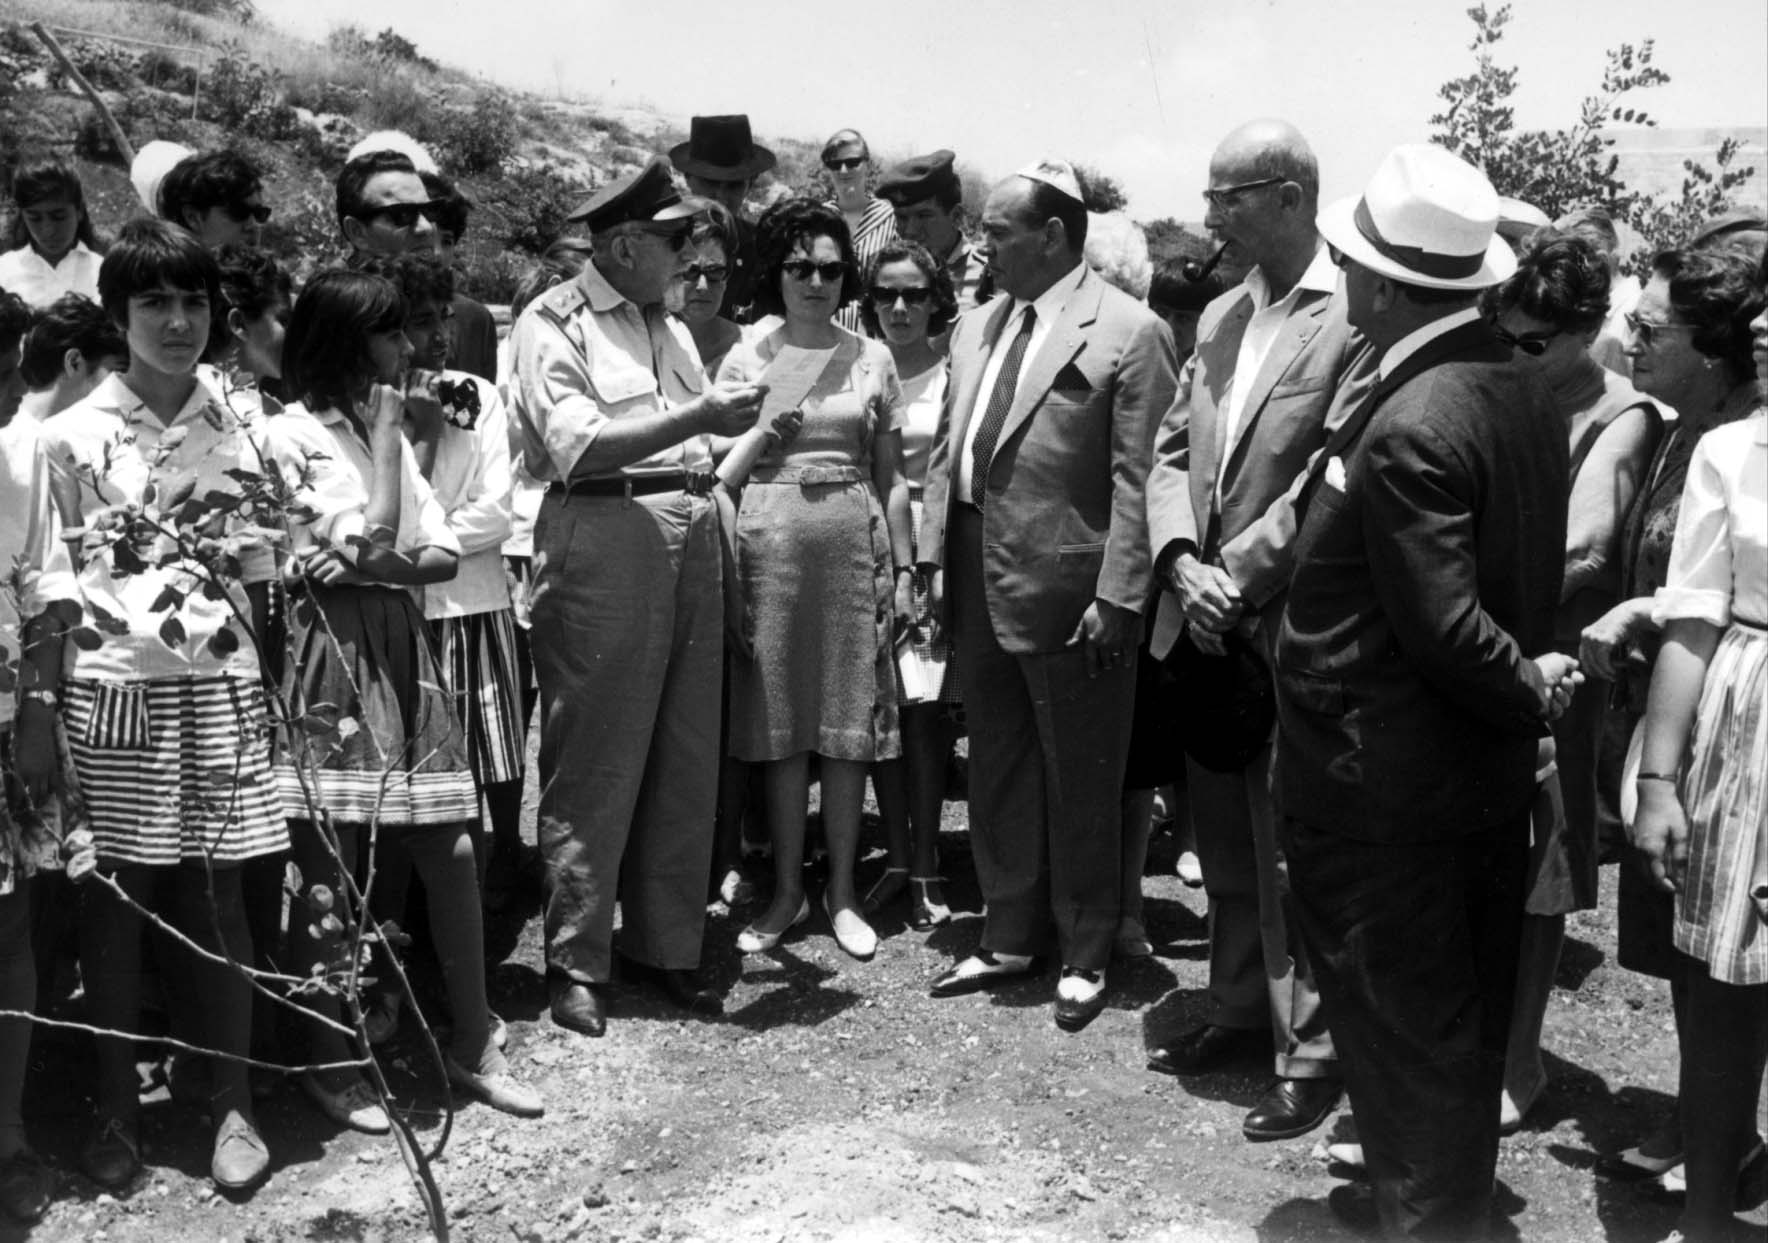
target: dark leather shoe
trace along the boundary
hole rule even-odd
[[[632,979],[649,984],[679,1007],[693,1013],[715,1017],[723,1014],[723,996],[704,979],[698,970],[661,968],[637,962],[622,955],[619,959],[622,973]]]
[[[1107,993],[1103,972],[1069,967],[1062,971],[1058,984],[1054,1015],[1055,1024],[1064,1031],[1077,1032],[1085,1028],[1105,1008]]]
[[[930,995],[938,1000],[970,994],[1027,977],[1038,969],[1038,959],[1011,955],[996,955],[990,951],[980,950],[936,979],[930,989]]]
[[[603,1036],[606,1028],[606,1000],[604,986],[586,984],[568,979],[554,979],[550,985],[550,1008],[553,1022],[570,1030],[593,1037]]]
[[[1371,1186],[1359,1183],[1348,1183],[1331,1188],[1327,1196],[1327,1207],[1339,1222],[1354,1232],[1364,1234],[1376,1234],[1380,1228],[1379,1213]]]
[[[1243,1124],[1243,1133],[1248,1140],[1258,1142],[1296,1138],[1313,1130],[1328,1117],[1341,1098],[1343,1085],[1336,1079],[1309,1078],[1305,1079],[1281,1079],[1271,1087],[1247,1116]]]
[[[1243,1058],[1250,1058],[1259,1054],[1270,1055],[1271,1047],[1268,1033],[1261,1029],[1238,1029],[1206,1023],[1185,1033],[1169,1045],[1155,1048],[1148,1056],[1147,1068],[1161,1073],[1184,1076],[1198,1075]]]

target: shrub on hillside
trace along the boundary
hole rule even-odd
[[[390,63],[412,64],[430,71],[436,71],[439,67],[435,61],[420,54],[415,44],[388,27],[377,34],[369,46],[373,55]]]
[[[451,111],[444,114],[440,123],[441,137],[436,149],[439,159],[450,172],[463,175],[501,175],[504,164],[513,153],[519,133],[518,120],[514,105],[508,97],[496,92],[479,94],[469,111]]]
[[[433,93],[422,88],[405,72],[387,72],[376,77],[369,87],[367,96],[356,111],[356,118],[365,130],[392,129],[401,130],[427,146],[433,146],[441,136],[439,121],[441,110]]]
[[[99,90],[122,90],[133,84],[136,68],[134,56],[116,44],[94,39],[73,39],[64,42],[63,47],[69,61],[91,86]],[[58,62],[49,67],[48,82],[52,89],[63,89],[71,85]]]
[[[145,85],[161,90],[187,95],[198,89],[198,72],[195,67],[180,61],[163,51],[150,50],[138,58],[135,74]]]
[[[226,43],[211,64],[203,80],[201,102],[203,115],[229,129],[270,140],[286,139],[296,133],[297,123],[293,109],[283,98],[278,77],[271,71],[248,60],[239,43]]]
[[[565,231],[566,217],[590,192],[591,187],[549,163],[516,167],[492,187],[487,187],[481,206],[486,223],[473,226],[499,238],[505,246],[538,255]]]

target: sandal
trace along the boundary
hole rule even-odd
[[[911,890],[910,927],[918,931],[923,931],[948,922],[952,919],[952,910],[943,898],[943,892],[935,889],[947,879],[941,876],[916,877],[912,875],[909,879]]]
[[[895,867],[887,866],[862,899],[861,910],[866,917],[874,916],[908,889],[909,868],[905,867]]]

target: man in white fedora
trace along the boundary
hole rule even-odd
[[[1499,199],[1482,174],[1438,146],[1411,145],[1388,153],[1362,196],[1326,207],[1318,225],[1343,273],[1349,321],[1380,353],[1375,390],[1331,435],[1301,487],[1294,573],[1275,651],[1279,721],[1275,790],[1297,919],[1330,1020],[1372,1187],[1337,1187],[1328,1201],[1339,1216],[1398,1238],[1484,1239],[1492,1199],[1504,1050],[1515,977],[1537,744],[1579,680],[1575,661],[1549,653],[1561,572],[1569,457],[1552,396],[1479,317],[1477,295],[1513,272],[1516,260],[1496,231]]]

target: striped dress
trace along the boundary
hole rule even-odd
[[[888,201],[874,197],[869,200],[858,229],[854,231],[852,241],[859,274],[863,277],[873,259],[886,245],[897,238],[893,207]],[[836,323],[856,334],[866,335],[866,330],[861,323],[859,302],[855,301],[844,306],[837,312]],[[832,202],[827,205],[838,213],[841,209]]]
[[[1695,448],[1679,513],[1667,584],[1655,597],[1653,616],[1660,626],[1672,620],[1697,619],[1724,629],[1705,674],[1688,749],[1677,783],[1690,832],[1686,881],[1677,896],[1673,941],[1682,952],[1705,963],[1713,979],[1736,985],[1768,984],[1768,414],[1760,410],[1750,418],[1709,431]]]

